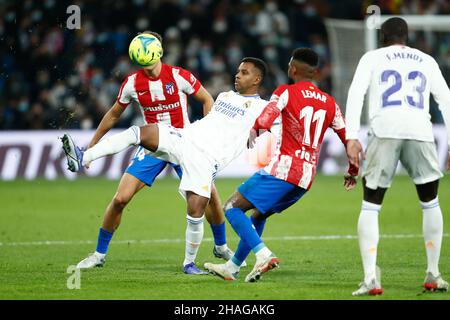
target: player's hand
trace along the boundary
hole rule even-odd
[[[356,166],[358,169],[360,166],[360,154],[363,161],[365,159],[365,155],[361,144],[358,140],[348,140],[346,150],[347,154],[350,164]]]
[[[357,176],[353,176],[347,173],[344,176],[344,184],[343,182],[344,188],[348,191],[349,191],[355,188],[357,184]]]

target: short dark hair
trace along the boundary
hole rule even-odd
[[[313,50],[309,48],[298,48],[293,51],[292,55],[292,59],[305,63],[314,68],[318,66],[319,62],[319,57],[317,53]]]
[[[252,57],[246,57],[241,60],[241,63],[248,62],[252,63],[260,72],[262,77],[261,82],[263,81],[267,73],[268,68],[265,62],[262,60],[258,58]]]
[[[381,26],[381,32],[383,37],[383,41],[385,42],[402,41],[406,42],[408,37],[408,26],[405,20],[399,17],[394,17],[385,21]]]
[[[156,37],[160,42],[162,45],[163,40],[161,35],[159,33],[152,31],[147,30],[145,31],[144,31],[140,34],[150,34]]]

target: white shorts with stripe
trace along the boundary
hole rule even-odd
[[[401,139],[381,138],[377,137],[369,132],[369,139],[366,151],[366,158],[363,164],[362,171],[362,176],[366,181],[366,186],[371,189],[384,188],[389,188],[396,171],[399,160],[416,185],[428,183],[440,179],[443,175],[439,168],[437,153],[435,144],[431,142]]]
[[[217,172],[218,165],[215,160],[202,151],[183,134],[184,129],[175,128],[169,125],[158,123],[159,133],[159,142],[157,151],[153,155],[159,158],[176,164],[180,164],[183,172],[179,187],[179,191],[184,198],[186,198],[186,192],[191,191],[199,195],[210,198],[212,184]]]

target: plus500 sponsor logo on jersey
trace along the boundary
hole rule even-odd
[[[143,107],[143,110],[146,111],[150,111],[152,112],[157,111],[161,111],[174,109],[180,107],[180,102],[174,102],[176,103],[168,104],[160,104],[154,107]]]

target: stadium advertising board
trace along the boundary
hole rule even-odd
[[[118,179],[122,175],[134,153],[135,148],[131,148],[121,153],[98,160],[92,164],[89,169],[76,174],[66,170],[66,162],[59,138],[64,133],[60,131],[3,131],[0,135],[0,180],[7,180],[23,179],[32,180],[37,178],[54,179],[60,178],[75,179],[80,176],[97,177],[104,177],[110,179]],[[268,163],[275,144],[275,139],[271,133],[263,133],[257,140],[254,148],[245,152],[220,173],[218,177],[247,177]],[[318,172],[328,175],[341,174],[346,170],[347,163],[344,149],[339,139],[332,131],[328,130],[325,135],[321,149],[318,167]],[[448,150],[446,133],[444,125],[436,125],[433,129],[438,152],[440,167],[444,169]],[[68,131],[83,147],[89,143],[94,131]],[[359,138],[365,147],[367,140],[367,129],[363,128]],[[161,174],[161,177],[173,173],[169,170]],[[109,134],[116,134],[120,130],[112,130]],[[403,170],[399,167],[399,173]]]

